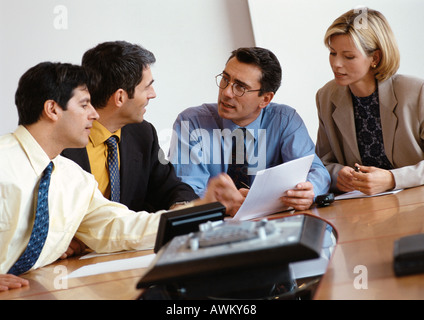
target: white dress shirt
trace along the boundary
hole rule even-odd
[[[50,219],[48,236],[40,256],[33,269],[47,265],[57,260],[67,249],[74,235],[89,247],[97,252],[111,252],[125,250],[152,248],[155,240],[161,211],[156,214],[129,211],[124,205],[110,201],[103,197],[93,176],[80,168],[76,163],[61,156],[57,156],[53,161],[54,166],[49,191],[49,213]],[[0,137],[0,269],[0,273],[6,273],[18,259],[27,246],[32,230],[36,206],[36,195],[41,177],[44,170],[51,160],[30,133],[23,126],[19,126],[13,134],[8,134]]]

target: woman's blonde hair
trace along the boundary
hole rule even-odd
[[[396,73],[400,64],[400,54],[393,32],[386,19],[380,12],[367,8],[354,9],[347,12],[335,20],[326,32],[324,40],[326,46],[330,48],[331,37],[335,35],[349,35],[352,39],[358,49],[366,56],[372,56],[376,50],[380,50],[381,54],[381,59],[375,70],[375,76],[378,81],[385,81]]]

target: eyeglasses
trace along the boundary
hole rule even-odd
[[[216,83],[219,88],[224,89],[230,84],[232,85],[232,91],[235,95],[239,97],[243,96],[246,92],[250,92],[261,91],[261,89],[255,90],[249,90],[241,84],[231,82],[222,74],[220,74],[215,77],[216,79]]]

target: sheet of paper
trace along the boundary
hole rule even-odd
[[[403,190],[404,189],[396,189],[398,190],[394,190],[386,192],[380,193],[373,195],[367,195],[361,192],[356,190],[351,192],[349,192],[339,195],[335,197],[335,200],[341,200],[359,198],[373,197],[380,196],[390,194],[395,194]]]
[[[157,255],[153,254],[133,258],[117,260],[99,263],[84,266],[78,269],[71,273],[67,277],[68,279],[73,278],[83,277],[101,274],[135,269],[144,268],[148,267],[156,256]]]
[[[131,250],[129,251],[123,251],[111,253],[102,253],[92,252],[84,255],[79,258],[79,260],[83,260],[98,257],[100,257],[114,255],[125,253],[135,252],[139,250]]]
[[[295,262],[290,264],[290,267],[293,273],[293,279],[299,279],[303,278],[312,277],[324,274],[327,268],[329,260],[325,257],[320,257],[320,258]]]
[[[244,202],[234,217],[233,220],[245,220],[265,216],[274,213],[289,209],[283,207],[279,199],[286,191],[294,188],[300,182],[305,182],[314,158],[314,154],[272,167],[258,172],[247,196]]]

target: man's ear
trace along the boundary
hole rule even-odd
[[[259,106],[262,109],[266,107],[272,100],[275,94],[273,93],[275,92],[266,92],[261,96],[262,98],[262,100]]]
[[[48,119],[52,121],[56,121],[58,120],[60,115],[63,111],[63,109],[53,100],[46,100],[44,104],[43,115]]]
[[[120,107],[122,107],[127,99],[128,97],[128,96],[125,90],[121,89],[118,89],[112,96],[111,98],[113,99],[115,106]]]

